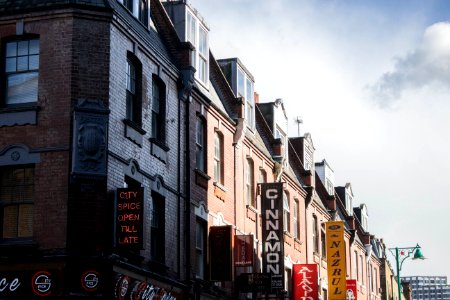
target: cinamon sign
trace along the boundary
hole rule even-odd
[[[127,249],[138,250],[142,249],[143,243],[143,198],[144,188],[119,188],[117,191],[115,213],[116,232],[115,237],[116,247]]]
[[[283,182],[275,182],[273,183],[261,183],[262,231],[263,253],[263,273],[267,273],[271,275],[271,292],[274,293],[284,289],[284,247],[283,224]]]

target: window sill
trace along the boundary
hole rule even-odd
[[[29,125],[33,125],[37,124],[37,113],[40,107],[33,103],[29,103],[31,104],[17,105],[4,107],[0,108],[0,127],[7,126],[16,126]]]
[[[147,133],[141,127],[134,122],[128,119],[124,119],[123,121],[125,125],[125,137],[127,138],[139,146],[142,147],[143,141],[143,136]]]
[[[246,214],[247,218],[248,218],[253,221],[256,222],[257,217],[258,215],[258,211],[254,207],[250,205],[246,205],[247,212]]]
[[[36,250],[38,246],[36,242],[30,238],[18,238],[4,239],[0,238],[0,252],[4,253],[17,254],[19,255],[24,253],[25,252],[30,252]]]
[[[293,241],[292,235],[287,231],[282,232],[284,233],[284,239],[285,243],[291,246]]]
[[[194,169],[195,175],[195,180],[196,184],[205,189],[209,188],[208,187],[208,181],[212,178],[199,169]]]
[[[149,140],[151,144],[151,154],[163,162],[166,163],[168,159],[168,153],[167,153],[170,149],[165,143],[155,138],[150,138]]]
[[[216,197],[223,201],[225,201],[225,199],[227,191],[225,187],[221,184],[217,182],[215,182],[213,183],[214,187],[214,193]]]
[[[294,238],[294,249],[300,252],[301,252],[301,246],[303,243],[303,242],[296,238]]]

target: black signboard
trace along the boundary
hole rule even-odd
[[[261,183],[261,190],[262,224],[263,259],[263,273],[268,273],[271,277],[271,292],[275,293],[284,289],[284,247],[283,224],[283,182],[275,182],[273,183]]]
[[[271,282],[270,274],[264,273],[243,273],[238,276],[236,281],[239,292],[247,293],[251,292],[266,293],[270,292],[270,288]]]
[[[26,271],[18,271],[14,272],[0,273],[0,299],[22,299],[33,296],[46,297],[57,296],[61,294],[61,275],[59,271],[55,270],[28,270]]]
[[[233,272],[232,249],[232,225],[227,225],[225,226],[214,226],[210,227],[209,247],[210,251],[210,279],[213,281],[231,281]]]
[[[140,250],[143,246],[143,201],[144,189],[140,187],[138,188],[121,188],[117,189],[115,213],[115,239],[116,247],[131,250]]]

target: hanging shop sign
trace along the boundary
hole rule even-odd
[[[210,262],[210,281],[231,281],[233,278],[233,251],[232,253],[233,245],[233,231],[231,225],[227,225],[223,226],[214,226],[210,227],[209,240]]]
[[[328,300],[346,300],[346,248],[344,238],[344,221],[331,221],[326,223],[326,234],[327,260],[328,285],[329,289]]]
[[[357,280],[351,279],[353,280],[348,280],[346,281],[347,285],[346,299],[349,300],[357,300]]]
[[[240,267],[253,266],[253,255],[254,251],[253,244],[253,235],[235,235],[234,242],[234,258],[235,266]]]
[[[262,231],[263,253],[263,273],[267,273],[271,275],[271,291],[274,293],[284,289],[284,247],[283,224],[283,182],[277,182],[275,183],[261,183]]]
[[[129,250],[140,250],[143,246],[143,210],[144,188],[118,188],[116,196],[115,219],[115,241],[116,247]]]
[[[294,300],[319,300],[318,270],[318,264],[293,264],[293,280]]]
[[[168,291],[163,288],[151,284],[145,281],[141,281],[122,274],[117,274],[115,281],[114,290],[114,295],[116,300],[157,300],[155,299],[164,300],[176,300],[176,297]]]
[[[248,293],[252,292],[261,293],[270,293],[269,287],[271,283],[270,278],[270,274],[264,273],[241,273],[236,279],[236,285],[239,291],[243,293]]]

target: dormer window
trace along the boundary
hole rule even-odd
[[[194,15],[188,11],[186,11],[186,33],[185,31],[186,40],[190,42],[195,48],[192,52],[192,64],[196,70],[196,78],[202,83],[206,85],[209,79],[208,74],[208,63],[209,59],[208,54],[209,50],[208,43],[208,31]]]
[[[237,93],[238,97],[243,97],[245,104],[245,119],[249,128],[254,128],[254,111],[255,107],[254,98],[253,83],[251,80],[241,68],[238,68],[237,79]]]
[[[198,70],[199,78],[202,82],[206,83],[208,78],[207,73],[208,52],[207,33],[201,26],[199,29],[199,59]]]
[[[350,216],[353,215],[353,198],[349,191],[347,191],[346,196],[346,207],[347,211]]]
[[[121,3],[131,12],[133,16],[137,18],[145,27],[148,27],[149,15],[149,9],[148,0],[117,0]]]

